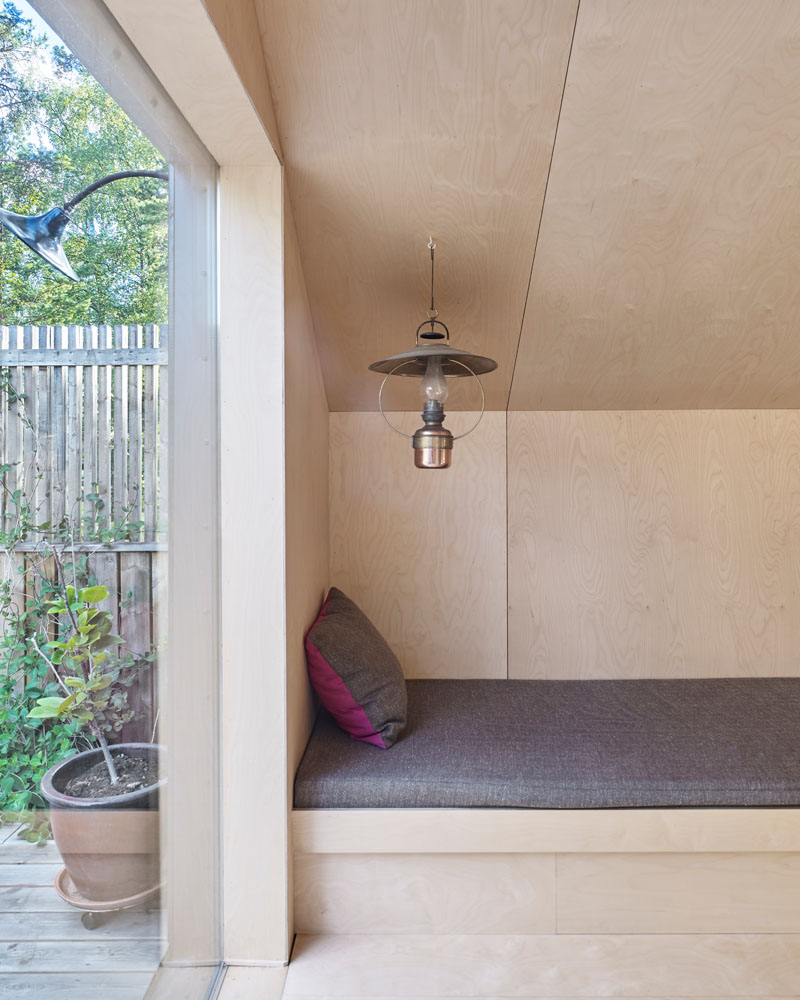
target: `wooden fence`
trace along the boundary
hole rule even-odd
[[[166,640],[166,522],[167,446],[167,330],[166,326],[29,327],[0,327],[0,429],[0,458],[5,468],[0,509],[6,531],[14,522],[21,502],[29,502],[37,524],[61,525],[61,536],[69,538],[63,558],[86,558],[90,572],[110,591],[106,605],[129,650],[141,654]],[[0,573],[15,582],[15,600],[22,607],[37,583],[31,566],[40,559],[43,532],[35,532],[16,546],[13,554],[0,558]],[[150,740],[156,715],[157,673],[152,668],[131,691],[129,698],[138,720],[126,727],[123,738]],[[51,561],[47,574],[56,573]]]
[[[86,539],[98,502],[86,499],[95,495],[102,503],[98,519],[109,524],[142,526],[123,530],[129,542],[159,542],[159,517],[166,510],[167,390],[167,330],[166,326],[31,327],[0,327],[0,367],[7,389],[0,394],[0,420],[3,428],[2,461],[7,467],[0,514],[13,513],[10,497],[19,488],[32,504],[38,521],[56,524],[68,517],[78,541]]]
[[[99,606],[111,612],[114,631],[125,639],[125,649],[142,656],[153,647],[163,646],[166,640],[167,553],[163,546],[158,550],[147,551],[140,547],[117,545],[112,548],[83,546],[74,557],[87,562],[89,573],[109,590],[109,598]],[[9,554],[0,553],[0,572],[4,578],[14,581],[14,601],[21,611],[40,586],[39,571],[43,571],[49,580],[57,579],[56,561],[30,549]],[[137,718],[124,727],[120,738],[125,741],[150,741],[157,716],[158,687],[156,662],[138,678],[129,691],[128,703]],[[67,564],[67,583],[73,554],[67,548],[62,555]]]

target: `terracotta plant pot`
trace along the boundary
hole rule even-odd
[[[121,900],[157,889],[160,881],[159,848],[159,791],[166,778],[148,787],[100,799],[74,797],[62,792],[67,782],[102,759],[102,750],[96,749],[77,754],[52,767],[42,779],[41,790],[51,809],[51,824],[57,847],[76,889],[87,900],[102,901]],[[154,744],[128,743],[111,746],[112,753],[122,751],[133,756],[163,757],[163,748]]]

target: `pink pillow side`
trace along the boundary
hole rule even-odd
[[[324,618],[330,600],[330,596],[325,602],[305,641],[310,680],[322,703],[335,719],[338,725],[354,739],[372,744],[386,750],[386,746],[380,734],[375,731],[362,706],[356,702],[343,680],[310,639],[314,628]]]

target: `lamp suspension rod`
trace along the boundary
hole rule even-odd
[[[118,180],[133,177],[151,177],[163,180],[169,180],[169,174],[163,171],[141,170],[131,170],[110,174],[91,184],[85,188],[63,205],[63,210],[67,213],[89,195],[101,187]]]

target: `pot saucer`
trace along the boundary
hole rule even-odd
[[[66,868],[62,867],[55,878],[55,887],[58,894],[64,901],[78,909],[95,912],[113,911],[128,908],[155,898],[161,890],[163,883],[150,888],[134,895],[114,900],[91,900],[82,894],[75,885]]]

